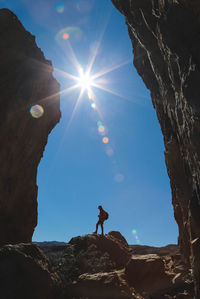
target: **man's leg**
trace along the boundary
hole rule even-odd
[[[104,233],[103,222],[99,223],[101,224],[102,235],[104,235]]]
[[[100,225],[100,221],[98,221],[96,225],[96,229],[95,233],[97,234],[99,223]]]

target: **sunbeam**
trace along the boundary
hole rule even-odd
[[[77,77],[71,74],[66,72],[54,67],[55,72],[57,72],[57,73],[65,78],[68,78],[73,80],[77,80]]]
[[[68,123],[66,127],[62,138],[59,144],[59,147],[56,154],[56,158],[54,159],[56,159],[59,153],[63,143],[66,136],[66,134],[71,124],[77,110],[79,105],[84,92],[82,89],[81,90],[78,97],[76,101],[76,103],[73,110],[70,118]]]
[[[88,73],[90,73],[92,69],[95,62],[97,56],[99,52],[99,49],[101,45],[105,32],[109,22],[110,14],[109,14],[106,21],[105,22],[101,33],[99,39],[97,43],[97,45],[93,54],[91,57],[90,61],[89,59],[88,69]]]
[[[79,87],[79,84],[75,84],[75,85],[69,87],[57,93],[55,93],[39,100],[38,103],[42,105],[45,101],[49,101],[49,100],[58,96],[59,95],[63,95],[71,92]]]
[[[126,100],[131,102],[138,103],[134,101],[114,91],[108,88],[102,86],[96,83],[93,83],[93,86],[108,93],[112,94],[118,97]]]
[[[112,67],[105,70],[102,70],[102,71],[98,73],[93,76],[92,77],[93,81],[94,80],[103,76],[122,67],[130,63],[132,60],[127,60],[129,61],[126,61],[122,63]]]
[[[68,48],[67,54],[68,52],[68,57],[69,57],[72,63],[75,67],[77,70],[78,72],[79,67],[79,63],[77,58],[75,54],[73,49],[69,40],[68,39],[66,43]],[[65,51],[66,53],[66,48]]]
[[[95,50],[89,59],[88,66],[83,68],[80,63],[70,43],[69,39],[66,40],[66,43],[68,50],[67,52],[69,57],[77,72],[77,75],[66,72],[62,70],[56,68],[55,71],[64,78],[69,79],[75,81],[75,85],[73,85],[65,90],[61,91],[61,95],[62,94],[70,93],[76,89],[80,89],[80,93],[77,100],[70,119],[65,132],[67,131],[71,124],[74,118],[74,116],[78,108],[80,102],[84,93],[86,93],[88,100],[92,102],[90,105],[92,109],[96,111],[100,119],[104,119],[103,118],[102,112],[99,106],[100,100],[96,98],[95,89],[96,88],[130,102],[140,104],[135,101],[122,95],[116,91],[109,88],[106,85],[107,82],[100,82],[99,79],[103,79],[105,75],[117,70],[131,63],[132,59],[130,59],[107,68],[102,69],[102,70],[92,74],[92,71],[95,65],[96,60],[99,53],[100,48],[109,20],[109,15],[104,25],[99,38]],[[66,54],[66,48],[65,51]],[[106,139],[104,140],[110,140]]]
[[[65,136],[66,132],[70,126],[77,110],[82,98],[83,94],[84,94],[84,90],[82,88],[76,101],[76,103],[72,113],[69,121],[67,126],[65,130],[65,134],[64,134]]]

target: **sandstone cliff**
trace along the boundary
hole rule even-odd
[[[135,67],[150,91],[153,104],[156,110],[158,119],[163,133],[165,146],[165,158],[171,185],[172,193],[172,201],[174,208],[174,215],[179,227],[179,243],[183,258],[192,264],[194,278],[196,289],[196,298],[200,298],[200,166],[200,69],[200,2],[195,0],[112,0],[113,4],[118,8],[125,17],[130,37],[132,41]]]
[[[58,122],[60,118],[59,85],[52,75],[52,66],[50,61],[46,60],[42,52],[37,46],[35,42],[35,37],[25,30],[23,26],[14,14],[7,9],[0,9],[0,51],[1,53],[0,62],[0,165],[0,243],[14,243],[31,241],[32,236],[34,229],[37,224],[37,189],[36,180],[37,168],[44,151],[48,136],[51,131]],[[39,118],[33,118],[29,112],[31,105],[40,104],[44,110],[43,116]]]

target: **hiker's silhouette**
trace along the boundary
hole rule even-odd
[[[98,206],[99,212],[100,210],[99,216],[98,214],[99,219],[96,225],[96,231],[93,233],[97,234],[99,224],[100,226],[101,224],[101,228],[102,232],[101,235],[104,235],[104,229],[103,225],[104,221],[108,219],[108,213],[101,207],[103,206]]]

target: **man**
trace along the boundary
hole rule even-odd
[[[101,233],[102,237],[104,234],[104,230],[103,225],[104,221],[108,219],[108,213],[104,210],[103,210],[102,206],[98,206],[98,208],[100,212],[98,216],[99,218],[99,220],[96,225],[96,231],[93,233],[97,234],[99,224],[101,225],[102,235]]]

